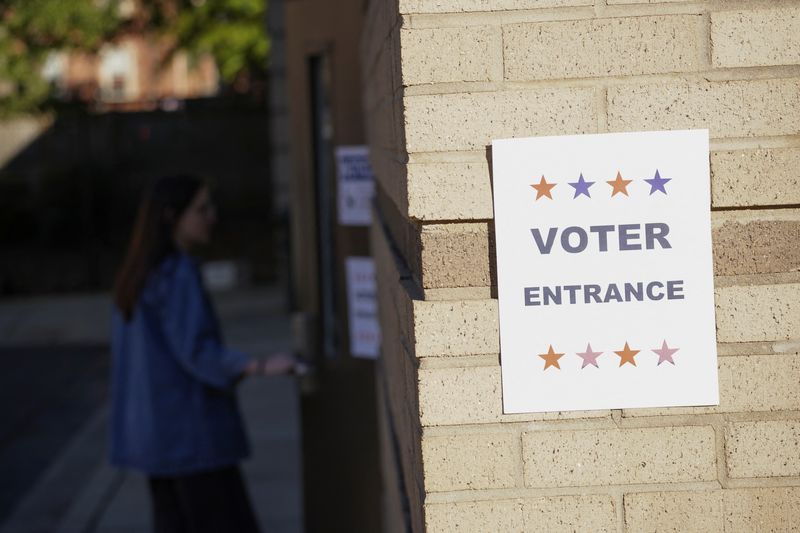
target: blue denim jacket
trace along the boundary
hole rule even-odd
[[[149,277],[130,320],[126,322],[117,308],[113,309],[110,444],[110,460],[114,466],[138,469],[152,476],[172,476],[232,465],[249,455],[249,447],[238,408],[234,384],[248,362],[247,355],[223,347],[219,325],[194,261],[186,254],[174,254],[163,261]]]

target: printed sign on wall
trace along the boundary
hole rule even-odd
[[[335,149],[338,178],[338,202],[339,224],[347,226],[368,226],[371,222],[372,201],[374,194],[374,178],[369,160],[369,150],[367,146],[342,146]]]
[[[345,261],[349,318],[350,352],[354,357],[377,359],[380,343],[380,331],[377,307],[377,291],[374,260],[370,257],[348,257]]]
[[[707,130],[629,133],[494,140],[492,150],[503,397],[504,412],[511,413],[718,404],[718,390],[710,216],[709,151]]]

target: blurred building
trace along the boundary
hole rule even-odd
[[[160,105],[174,105],[172,101],[213,96],[219,91],[219,75],[213,58],[209,56],[192,59],[183,51],[174,52],[168,41],[146,34],[137,33],[124,36],[115,42],[105,44],[97,54],[74,52],[55,52],[49,56],[43,68],[43,75],[56,89],[57,97],[64,100],[75,100],[91,104],[104,110],[143,110],[152,109]]]
[[[800,158],[799,8],[794,4],[647,1],[355,0],[339,2],[297,0],[284,2],[285,70],[289,99],[286,137],[291,153],[291,194],[294,291],[311,352],[325,356],[330,327],[344,335],[342,251],[365,245],[363,233],[349,233],[336,225],[334,146],[369,143],[377,188],[370,250],[376,262],[383,343],[371,397],[368,372],[358,371],[341,343],[319,379],[328,392],[307,400],[306,438],[309,480],[327,494],[329,507],[313,494],[308,509],[322,525],[309,531],[374,531],[375,495],[363,494],[374,460],[375,430],[380,434],[383,531],[790,531],[800,522],[800,415],[800,251],[800,191],[795,174]],[[712,208],[721,404],[714,407],[506,415],[502,411],[490,156],[491,139],[567,134],[708,128],[711,136]],[[379,418],[376,426],[366,409],[368,402]],[[334,320],[324,318],[333,301]]]
[[[90,104],[102,111],[132,111],[151,110],[160,106],[173,111],[180,100],[214,96],[219,92],[220,78],[214,58],[207,54],[192,58],[184,51],[175,49],[171,38],[158,34],[148,26],[146,10],[138,0],[122,0],[119,4],[119,15],[125,25],[125,30],[111,42],[104,43],[96,53],[69,51],[57,51],[50,54],[41,73],[53,86],[59,99]]]

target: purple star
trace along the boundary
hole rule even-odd
[[[601,355],[604,352],[593,352],[590,344],[587,344],[586,352],[576,354],[583,359],[582,369],[590,364],[598,368],[597,357]]]
[[[656,170],[655,177],[651,179],[645,179],[644,181],[651,185],[650,195],[657,191],[667,194],[667,192],[665,189],[665,184],[672,180],[669,178],[661,178],[658,170]]]
[[[588,188],[592,186],[595,182],[590,181],[586,182],[581,172],[578,182],[572,182],[568,184],[575,189],[573,200],[582,194],[591,198]]]
[[[653,349],[652,351],[658,355],[659,355],[658,365],[665,361],[675,365],[675,363],[672,358],[673,354],[679,350],[676,348],[669,348],[665,340],[664,339],[661,349]]]

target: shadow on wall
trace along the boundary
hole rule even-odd
[[[254,282],[272,281],[276,271],[272,242],[275,234],[272,210],[266,109],[224,98],[188,101],[176,112],[165,111],[91,114],[71,108],[61,109],[50,123],[31,118],[0,125],[0,135],[6,148],[0,157],[0,296],[107,289],[128,237],[140,195],[149,180],[159,175],[181,172],[199,174],[213,179],[220,220],[213,249],[208,250],[209,258],[239,259],[250,265]]]

